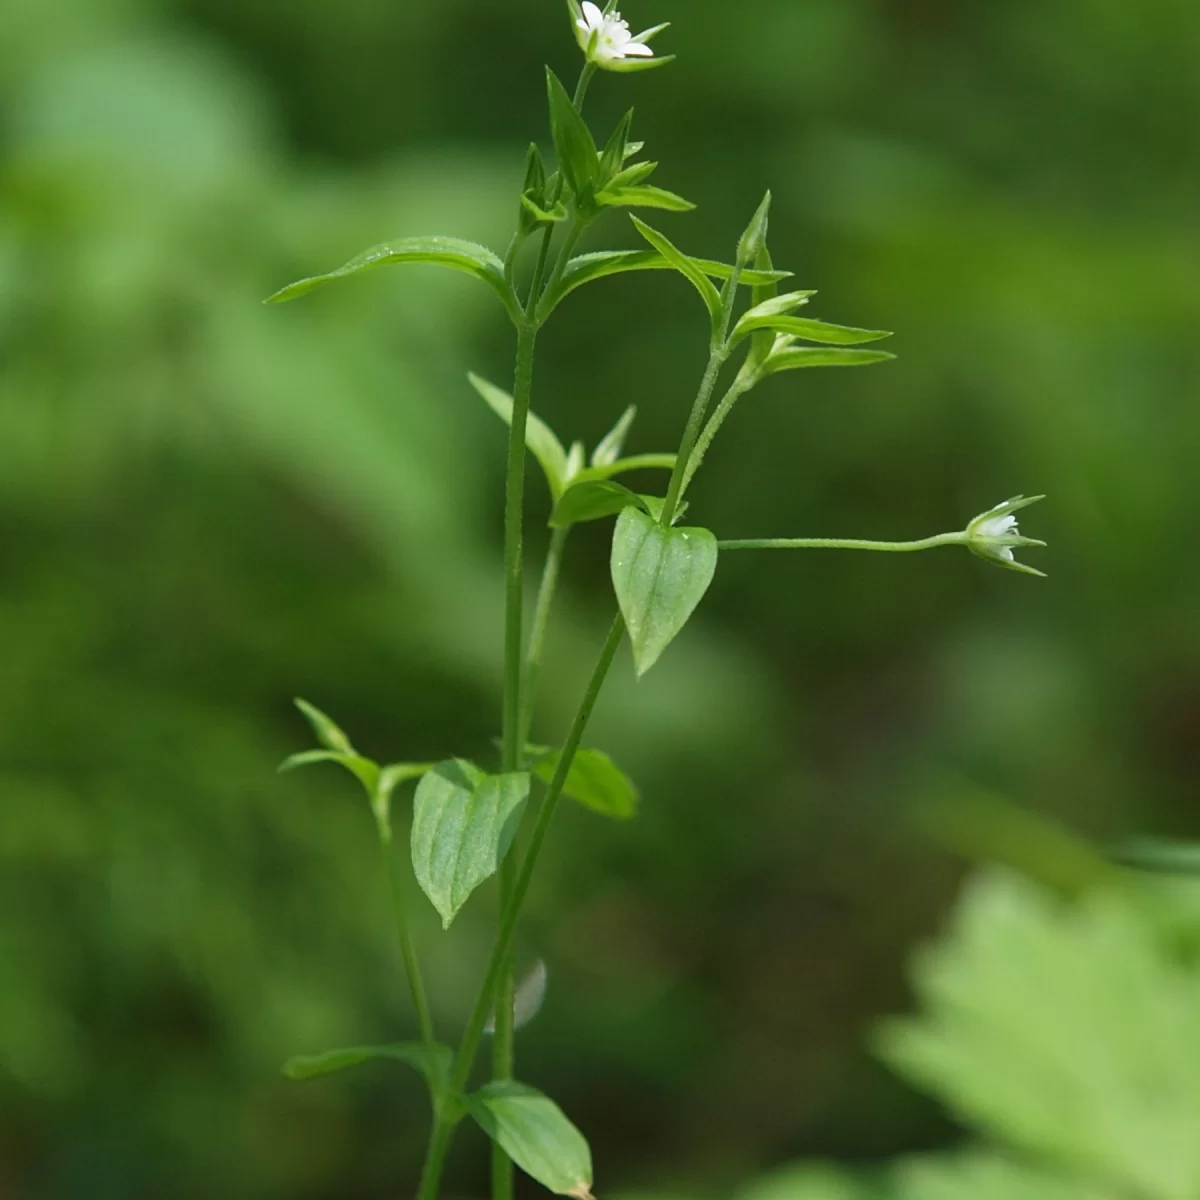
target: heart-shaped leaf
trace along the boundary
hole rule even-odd
[[[665,528],[637,508],[625,508],[617,520],[612,547],[611,573],[620,609],[630,636],[637,674],[644,675],[688,621],[712,581],[718,557],[717,541],[710,531],[700,528]]]
[[[515,1164],[553,1193],[588,1200],[593,1178],[591,1155],[587,1141],[556,1104],[541,1092],[517,1082],[493,1082],[466,1098],[467,1110],[488,1136],[500,1146]]]
[[[490,776],[468,761],[457,759],[438,764],[423,777],[416,791],[411,839],[412,861],[418,882],[441,916],[446,928],[477,886],[494,874],[510,845],[530,788],[530,774],[521,772]]]

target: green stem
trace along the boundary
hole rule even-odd
[[[588,60],[582,69],[573,99],[573,104],[576,111],[582,114],[582,108],[590,82],[596,71],[596,65]]]
[[[395,922],[407,979],[418,1021],[421,1037],[426,1046],[433,1046],[435,1038],[430,1010],[407,919],[401,879],[395,860],[390,823],[386,813],[377,817],[379,842],[389,883]]]
[[[724,395],[705,425],[689,457],[683,476],[680,492],[680,499],[684,496],[693,478],[700,466],[717,433],[739,399],[752,388],[754,380],[739,376]]]
[[[955,532],[913,541],[899,542],[847,539],[817,538],[795,539],[759,539],[724,541],[717,543],[721,551],[773,549],[839,549],[884,552],[917,552],[945,546],[968,544],[966,532]]]
[[[716,329],[708,363],[686,426],[662,511],[661,525],[669,526],[674,519],[683,490],[685,473],[700,435],[702,427],[721,369],[730,353],[727,342],[729,325],[743,267],[739,262],[735,267],[723,290],[721,316]]]
[[[611,628],[572,726],[538,814],[513,892],[502,912],[497,938],[456,1058],[448,1090],[450,1096],[462,1093],[466,1088],[488,1017],[493,1010],[496,991],[507,962],[519,916],[557,805],[586,728],[624,633],[624,621],[617,615]],[[418,1200],[434,1200],[453,1133],[453,1125],[438,1118],[431,1137]]]
[[[522,690],[522,707],[520,724],[522,748],[528,742],[536,699],[536,692],[552,608],[570,527],[563,527],[553,531],[545,562],[526,654],[525,675]]]

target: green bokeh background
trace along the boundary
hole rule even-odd
[[[289,1053],[404,1036],[410,1028],[368,816],[351,782],[332,772],[275,777],[275,763],[309,739],[288,698],[301,693],[338,717],[365,752],[387,759],[489,754],[500,708],[502,427],[465,384],[468,367],[503,382],[511,372],[511,331],[487,290],[432,269],[380,271],[280,310],[260,298],[387,237],[440,231],[505,246],[526,142],[546,139],[541,64],[573,77],[578,59],[558,0],[0,0],[0,1197],[365,1200],[408,1190],[424,1147],[424,1099],[414,1078],[380,1069],[301,1086],[277,1071]],[[904,960],[951,904],[962,868],[914,812],[995,794],[1108,842],[1139,832],[1199,835],[1200,727],[1200,272],[1200,14],[1193,0],[743,0],[645,0],[626,12],[636,28],[668,19],[669,70],[597,80],[588,107],[605,130],[631,102],[664,184],[699,202],[698,213],[657,222],[690,252],[725,258],[766,184],[775,190],[772,247],[827,320],[897,330],[893,365],[781,377],[743,402],[694,487],[692,517],[726,537],[815,534],[908,538],[949,529],[1016,491],[1051,494],[1025,521],[1051,578],[1031,581],[951,551],[919,556],[730,555],[696,621],[639,686],[624,655],[591,736],[632,772],[645,796],[635,825],[564,811],[536,885],[518,953],[549,963],[548,1001],[519,1043],[520,1075],[551,1093],[592,1138],[600,1188],[720,1193],[761,1168],[809,1154],[865,1161],[955,1141],[953,1125],[870,1058],[863,1037],[877,1016],[905,1008]],[[664,274],[608,280],[573,296],[543,338],[534,406],[567,439],[596,440],[629,402],[639,405],[633,452],[674,446],[704,360],[703,315],[685,284]],[[551,644],[538,737],[561,737],[611,610],[603,527],[577,536]],[[490,895],[444,935],[416,896],[438,1022],[447,1032],[463,1018],[488,946]],[[480,1195],[487,1146],[463,1136],[450,1190]],[[636,245],[611,217],[596,245]]]

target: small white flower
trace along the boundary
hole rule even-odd
[[[965,532],[966,545],[977,555],[1002,566],[1027,573],[1039,575],[1043,573],[1015,561],[1014,547],[1029,546],[1045,546],[1043,542],[1020,535],[1016,511],[1038,501],[1044,497],[1026,497],[1018,496],[997,506],[978,516],[969,524]]]
[[[584,0],[581,6],[581,15],[575,22],[579,44],[591,61],[600,66],[623,61],[629,58],[652,58],[655,52],[644,42],[659,29],[650,30],[636,36],[631,35],[628,24],[616,10],[606,15],[592,0]]]

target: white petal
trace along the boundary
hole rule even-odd
[[[624,56],[647,57],[653,57],[654,53],[653,48],[635,41],[632,41],[623,48]]]
[[[590,31],[601,27],[605,22],[602,10],[594,3],[589,0],[584,0],[581,6],[587,24],[586,28]]]
[[[1007,561],[1014,562],[1014,554],[1011,548],[1005,547],[996,549],[999,556]]]

